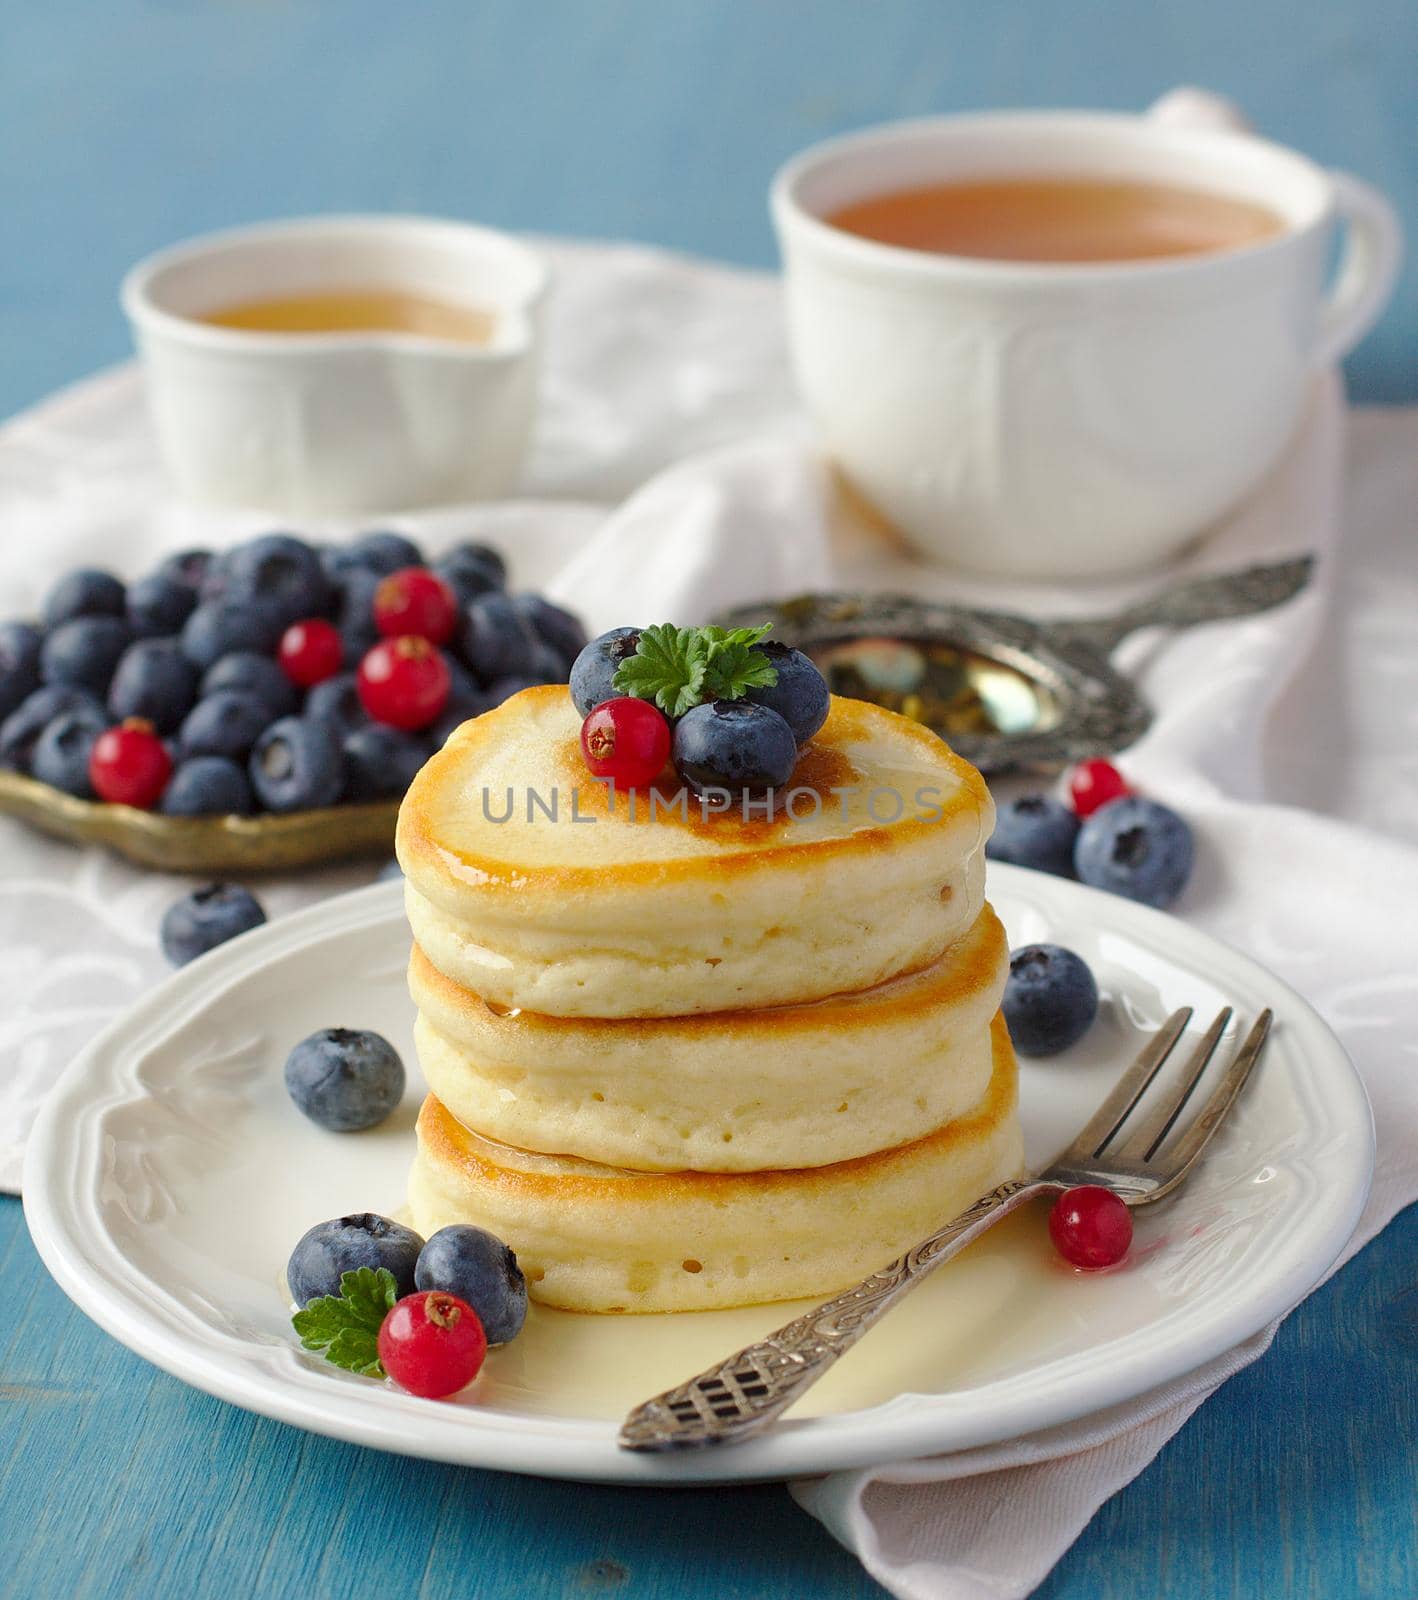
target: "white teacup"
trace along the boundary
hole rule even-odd
[[[1399,225],[1385,199],[1366,185],[1250,135],[1115,114],[1030,112],[951,116],[885,126],[823,143],[792,159],[775,178],[770,200],[784,258],[790,341],[800,387],[846,477],[925,554],[975,572],[1060,579],[1125,572],[1165,559],[1235,506],[1278,458],[1297,423],[1313,372],[1342,358],[1374,323],[1394,283],[1401,249]],[[930,254],[876,242],[833,227],[822,219],[866,197],[942,181],[1044,176],[1157,180],[1257,202],[1282,217],[1283,231],[1253,246],[1209,254],[1104,264],[1003,262]],[[1325,287],[1338,222],[1348,225],[1339,269]]]
[[[393,216],[312,218],[243,228],[196,239],[150,257],[133,268],[122,285],[122,302],[145,366],[148,395],[163,456],[181,491],[200,502],[300,514],[371,512],[495,497],[514,484],[533,423],[547,270],[539,255],[505,234],[459,222]],[[459,343],[400,332],[283,333],[215,326],[199,318],[238,303],[281,297],[371,289],[399,291],[491,312],[494,331],[486,344]]]

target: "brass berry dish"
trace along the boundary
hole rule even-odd
[[[51,836],[76,844],[105,846],[139,866],[156,870],[200,874],[246,874],[289,871],[356,858],[379,858],[391,855],[398,807],[397,801],[342,805],[281,815],[174,817],[122,805],[76,798],[19,773],[0,770],[0,810]]]

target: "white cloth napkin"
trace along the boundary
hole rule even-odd
[[[1178,913],[1251,951],[1313,1000],[1352,1050],[1376,1107],[1380,1166],[1356,1244],[1418,1193],[1418,989],[1406,967],[1418,937],[1418,561],[1404,531],[1418,493],[1418,412],[1360,414],[1353,425],[1354,486],[1340,515],[1343,408],[1336,382],[1320,383],[1301,437],[1263,492],[1177,569],[1220,568],[1305,548],[1324,552],[1320,576],[1307,596],[1268,616],[1131,641],[1125,654],[1160,713],[1153,730],[1124,760],[1131,776],[1185,812],[1199,831],[1199,868]],[[397,520],[432,544],[488,536],[509,550],[518,587],[546,587],[599,629],[626,621],[697,620],[728,604],[835,582],[1063,611],[1099,610],[1139,591],[1139,581],[1075,593],[969,584],[917,565],[843,506],[790,395],[773,280],[632,249],[560,246],[551,251],[558,278],[545,409],[523,500]],[[894,1594],[935,1599],[1026,1595],[1107,1496],[1137,1473],[1218,1381],[1262,1352],[1269,1332],[1185,1381],[1097,1418],[988,1449],[797,1485],[794,1491]],[[87,1037],[163,972],[154,941],[158,919],[183,882],[46,841],[0,821],[0,1187],[18,1185],[22,1140],[44,1090]],[[250,533],[268,519],[201,515],[170,500],[156,467],[135,373],[126,368],[69,391],[0,433],[0,615],[30,609],[56,571],[83,560],[138,572],[161,550]],[[341,868],[257,888],[272,916],[373,876],[370,866]]]
[[[1373,1189],[1344,1261],[1418,1195],[1418,987],[1411,964],[1418,926],[1418,565],[1406,510],[1418,488],[1418,412],[1360,414],[1353,432],[1353,489],[1336,519],[1338,400],[1326,396],[1304,439],[1260,501],[1208,543],[1207,558],[1241,559],[1283,537],[1310,538],[1324,557],[1314,592],[1274,614],[1195,630],[1165,642],[1141,674],[1160,716],[1146,738],[1124,757],[1128,775],[1184,812],[1199,832],[1198,869],[1178,914],[1259,958],[1311,1000],[1343,1039],[1364,1079],[1376,1116],[1377,1160]],[[1131,1404],[1020,1440],[888,1468],[842,1473],[792,1486],[794,1494],[902,1600],[1010,1600],[1030,1593],[1083,1529],[1099,1505],[1138,1474],[1220,1383],[1266,1351],[1275,1325],[1221,1358]]]

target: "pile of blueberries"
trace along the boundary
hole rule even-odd
[[[1136,793],[1114,764],[1097,757],[1080,762],[1070,772],[1067,784],[1068,801],[1045,793],[1026,794],[998,803],[995,829],[985,848],[989,858],[1082,882],[1160,909],[1170,906],[1184,890],[1193,868],[1194,842],[1189,825],[1172,809]],[[1099,1010],[1099,989],[1088,965],[1077,953],[1056,944],[1038,943],[1013,951],[1002,1006],[1013,1044],[1022,1056],[1052,1056],[1067,1050],[1087,1033]]]
[[[525,1280],[513,1251],[491,1233],[470,1225],[448,1225],[426,1240],[406,1225],[376,1213],[355,1213],[316,1224],[299,1239],[287,1263],[287,1282],[292,1299],[303,1308],[316,1298],[339,1294],[341,1275],[364,1267],[393,1273],[401,1299],[423,1290],[455,1294],[476,1311],[490,1345],[506,1344],[520,1332],[528,1310]]]
[[[303,1233],[288,1260],[287,1279],[291,1297],[302,1309],[318,1298],[340,1295],[342,1274],[366,1268],[391,1272],[400,1301],[425,1293],[453,1295],[474,1315],[488,1345],[504,1344],[517,1336],[527,1315],[527,1285],[514,1252],[495,1235],[471,1225],[450,1224],[425,1239],[406,1225],[376,1213],[355,1213],[320,1222]],[[367,1029],[324,1028],[301,1041],[291,1050],[284,1068],[285,1085],[292,1102],[314,1125],[336,1133],[359,1132],[379,1125],[399,1106],[407,1075],[398,1052],[382,1035]],[[480,1357],[470,1370],[456,1375],[456,1381],[423,1387],[414,1369],[389,1369],[407,1388],[433,1396],[454,1392],[475,1374]]]
[[[0,623],[0,764],[83,799],[119,800],[177,816],[291,811],[397,798],[454,726],[533,684],[563,682],[587,638],[577,618],[535,594],[507,594],[504,560],[486,544],[462,543],[428,561],[412,539],[381,530],[338,545],[317,546],[286,532],[269,533],[219,552],[186,550],[130,584],[96,568],[69,572],[46,595],[41,621]]]
[[[995,830],[985,849],[989,858],[1070,878],[1160,909],[1169,907],[1181,894],[1193,872],[1194,844],[1191,828],[1175,811],[1157,801],[1135,794],[1113,764],[1099,758],[1080,762],[1068,777],[1069,803],[1049,794],[1028,794],[999,803]]]

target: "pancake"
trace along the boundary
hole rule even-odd
[[[700,1310],[827,1294],[875,1271],[1022,1167],[1015,1060],[1002,1019],[992,1023],[993,1069],[985,1094],[967,1114],[909,1145],[815,1169],[736,1174],[632,1172],[563,1157],[538,1155],[490,1142],[466,1129],[430,1094],[418,1122],[418,1151],[409,1182],[413,1223],[424,1235],[451,1223],[471,1223],[489,1229],[516,1249],[533,1297],[549,1305],[587,1312],[647,1312]]]
[[[429,1088],[456,1119],[489,1139],[534,1151],[569,1154],[612,1166],[646,1170],[740,1171],[825,1165],[913,1141],[970,1109],[984,1092],[991,1072],[990,1021],[999,1007],[1009,964],[1004,929],[988,904],[969,930],[929,967],[871,989],[794,1007],[703,1014],[680,1018],[609,1019],[561,1018],[492,1006],[442,975],[415,945],[408,979],[420,1014],[414,1039]]]
[[[864,702],[834,698],[826,725],[803,750],[787,798],[792,814],[704,816],[682,790],[612,795],[586,772],[578,742],[579,722],[564,685],[525,690],[458,729],[415,778],[400,808],[397,845],[414,937],[435,968],[491,1003],[555,1016],[654,1017],[788,1005],[867,988],[930,964],[974,922],[983,902],[983,846],[993,824],[993,804],[979,774],[922,725]]]

